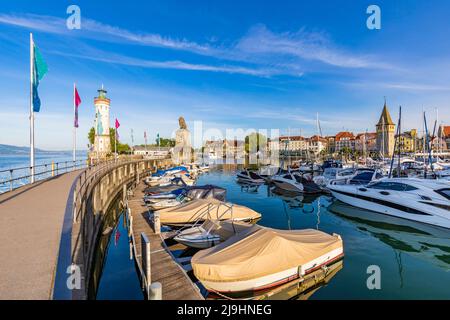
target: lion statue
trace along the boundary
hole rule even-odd
[[[187,129],[187,126],[185,120],[181,115],[178,120],[179,122],[180,129]]]

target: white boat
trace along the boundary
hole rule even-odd
[[[433,180],[406,178],[384,178],[364,186],[347,184],[329,184],[328,187],[334,197],[343,202],[353,206],[392,216],[446,228],[450,228],[450,184]]]
[[[249,234],[244,233],[235,235],[217,246],[197,252],[191,259],[191,264],[196,277],[206,289],[212,292],[233,293],[253,292],[274,287],[301,277],[335,262],[343,257],[343,243],[340,235],[330,235],[320,231],[311,229],[286,231],[262,227],[260,229]]]
[[[354,176],[355,172],[355,169],[351,168],[343,169],[345,168],[337,168],[329,167],[324,170],[323,175],[317,176],[313,178],[314,182],[323,188],[331,181],[334,180],[348,179],[350,177]]]
[[[282,174],[276,175],[271,178],[271,182],[273,182],[277,187],[285,190],[294,192],[313,193],[317,193],[321,192],[321,188],[315,183],[310,175],[303,174],[296,172],[289,171]]]
[[[376,181],[383,178],[382,171],[381,169],[358,168],[354,170],[354,174],[344,177],[339,177],[335,179],[328,181],[327,186],[323,189],[328,189],[328,185],[333,184],[333,185],[338,184],[344,184],[363,185],[367,185],[368,183]],[[349,169],[343,169],[346,170],[351,170]]]
[[[259,183],[260,184],[265,182],[264,178],[263,178],[256,173],[255,172],[244,169],[244,170],[236,174],[239,181],[246,182],[258,184]]]
[[[204,249],[214,246],[228,239],[236,234],[244,232],[248,234],[259,229],[260,227],[256,225],[232,220],[223,221],[217,220],[205,220],[202,224],[190,227],[186,229],[180,229],[174,237],[174,240],[189,247]]]

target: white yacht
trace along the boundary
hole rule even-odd
[[[317,193],[321,192],[321,188],[315,183],[310,175],[303,174],[296,172],[288,171],[288,172],[273,176],[271,180],[277,187],[285,190],[294,192],[313,193]]]
[[[421,222],[450,229],[450,186],[448,183],[431,180],[408,178],[384,178],[380,180],[372,182],[365,186],[348,184],[329,184],[328,187],[334,197],[343,202],[351,205],[357,207],[400,218]]]
[[[237,176],[238,180],[242,181],[242,182],[259,184],[260,183],[264,183],[265,181],[261,176],[254,172],[246,169],[244,169],[244,170],[238,173],[237,172]]]

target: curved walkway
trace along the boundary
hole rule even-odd
[[[73,182],[81,170],[75,171],[19,188],[13,191],[0,195],[0,299],[52,299],[52,294],[54,277],[58,256],[61,233],[68,196]]]

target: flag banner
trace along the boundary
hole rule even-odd
[[[37,46],[35,46],[33,42],[33,53],[34,51],[33,63],[34,65],[32,77],[33,109],[34,112],[39,112],[40,110],[41,102],[38,93],[38,87],[39,83],[47,72],[48,72],[48,68],[46,63],[41,54]]]
[[[77,128],[79,127],[78,118],[78,107],[81,103],[81,99],[75,86],[74,91],[74,96],[75,112],[74,123],[74,127]]]
[[[144,131],[144,139],[146,139],[147,138],[146,131]]]
[[[117,118],[115,120],[115,127],[116,129],[120,127],[120,124]]]

